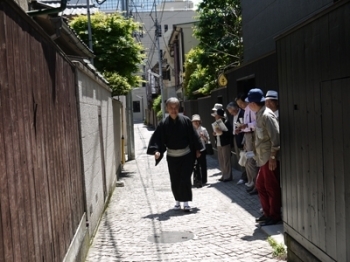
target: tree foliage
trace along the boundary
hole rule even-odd
[[[237,65],[241,59],[243,46],[241,32],[241,22],[242,20],[241,15],[240,0],[203,0],[198,7],[198,14],[199,21],[196,26],[194,34],[200,42],[200,47],[204,49],[209,56],[218,57],[219,62],[230,62]],[[216,58],[214,62],[218,62]]]
[[[185,78],[184,87],[186,95],[191,99],[199,96],[208,95],[211,91],[217,87],[216,79],[219,73],[230,67],[238,66],[241,63],[243,47],[241,32],[241,12],[239,0],[203,0],[198,7],[198,22],[195,27],[194,32],[195,37],[199,40],[199,46],[191,50],[187,57],[185,64]],[[197,91],[198,95],[193,95],[193,91]]]
[[[121,74],[115,73],[105,72],[104,76],[109,83],[112,90],[112,96],[122,95],[126,95],[127,92],[132,89],[132,87],[128,81],[128,79],[127,78],[120,75]]]
[[[158,119],[162,119],[162,114],[161,103],[162,99],[161,101],[161,95],[158,95],[160,96],[156,96],[158,97],[154,99],[152,107],[156,114]]]
[[[109,14],[105,14],[100,12],[91,16],[91,26],[93,46],[93,51],[96,56],[94,59],[94,65],[104,76],[110,82],[114,95],[120,95],[125,94],[134,86],[138,86],[142,78],[134,74],[139,70],[139,66],[142,62],[144,58],[142,45],[134,40],[133,33],[139,28],[139,24],[131,19],[124,18],[121,14],[117,13]],[[76,32],[86,45],[88,45],[87,16],[78,16],[71,21],[70,25]]]
[[[198,97],[208,93],[214,83],[213,84],[213,80],[212,75],[208,73],[208,67],[203,67],[203,60],[206,60],[206,56],[204,50],[199,47],[197,47],[190,50],[188,54],[186,55],[184,84],[185,88],[185,94],[188,99],[194,99]],[[197,93],[193,92],[197,91]]]

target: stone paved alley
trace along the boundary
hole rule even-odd
[[[219,177],[217,160],[213,157],[208,156],[208,184],[202,188],[193,188],[192,212],[188,213],[178,210],[172,210],[174,201],[170,188],[170,182],[165,159],[155,168],[153,156],[146,155],[146,148],[150,137],[153,131],[142,124],[135,124],[135,160],[126,162],[119,180],[124,182],[125,186],[116,188],[104,215],[100,223],[99,228],[88,254],[87,262],[130,261],[260,261],[279,261],[272,256],[272,249],[266,240],[268,236],[256,226],[255,217],[259,215],[259,201],[257,195],[251,196],[247,194],[243,185],[236,185],[240,173],[235,173],[233,182],[224,183],[216,181]]]

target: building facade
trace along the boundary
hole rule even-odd
[[[185,23],[194,21],[195,13],[192,2],[175,1],[173,2],[164,2],[160,5],[157,6],[157,15],[154,11],[150,12],[142,12],[135,8],[132,10],[132,15],[135,20],[141,23],[140,31],[135,32],[135,38],[142,43],[145,48],[146,57],[144,65],[141,66],[140,73],[145,81],[143,85],[137,88],[145,88],[147,100],[147,102],[143,103],[144,109],[151,107],[152,99],[158,96],[160,93],[158,77],[155,76],[159,73],[159,60],[161,55],[164,82],[166,87],[175,86],[171,83],[173,75],[173,71],[166,57],[167,53],[171,53],[168,45],[171,34],[175,25],[181,22]],[[170,96],[177,95],[170,89],[166,89],[164,97],[165,101]],[[156,35],[156,28],[155,24],[156,16],[159,27]],[[133,96],[133,101],[136,103],[141,100],[137,97]],[[158,48],[157,41],[157,37],[159,37],[159,44],[160,48]],[[136,113],[133,117],[137,117],[141,114]],[[160,49],[160,56],[158,50],[158,49]]]
[[[171,87],[174,91],[176,96],[181,100],[183,100],[183,94],[182,87],[184,75],[184,65],[186,58],[186,54],[193,48],[197,46],[199,42],[193,35],[193,30],[196,22],[190,22],[188,23],[181,23],[174,25],[169,39],[169,43],[167,51],[170,59],[168,60],[172,61],[171,75],[173,76],[173,80],[171,83]]]

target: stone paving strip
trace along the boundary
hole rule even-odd
[[[200,189],[194,188],[193,193],[192,211],[188,213],[178,210],[172,210],[174,201],[170,188],[170,183],[166,160],[164,158],[156,168],[154,164],[154,157],[146,155],[146,148],[150,137],[153,132],[142,124],[135,124],[135,160],[129,161],[125,163],[120,179],[126,185],[115,189],[107,209],[101,220],[98,230],[88,253],[87,262],[132,261],[230,261],[247,262],[257,261],[262,262],[279,261],[272,256],[273,251],[266,240],[268,236],[256,226],[255,217],[259,215],[259,201],[257,195],[251,196],[245,192],[244,185],[235,185],[239,177],[239,172],[234,172],[234,181],[225,183],[218,182],[219,174],[217,159],[208,155],[208,184]]]

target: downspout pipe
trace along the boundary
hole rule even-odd
[[[60,7],[48,9],[32,10],[27,12],[28,15],[32,17],[40,15],[51,14],[53,14],[61,12],[65,10],[67,5],[68,0],[61,0],[61,4]]]

